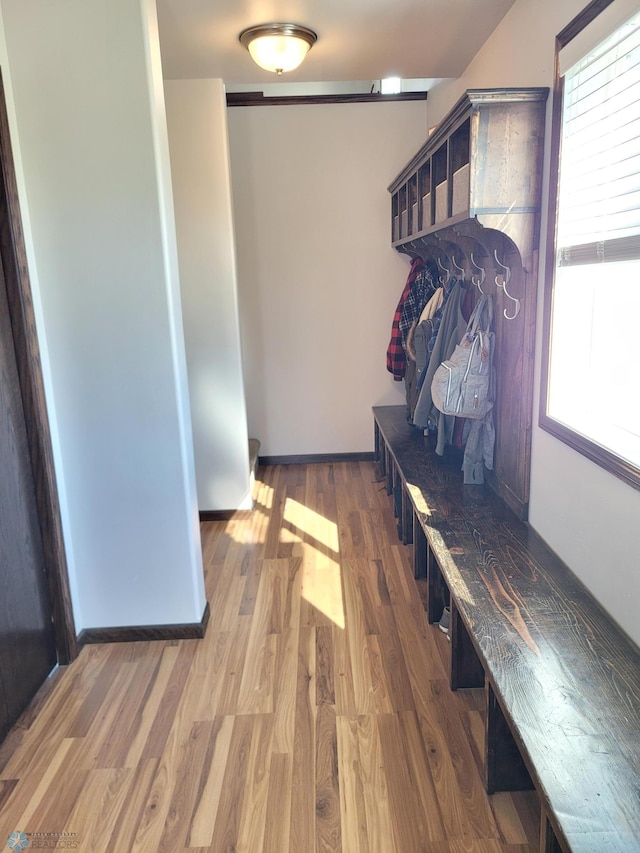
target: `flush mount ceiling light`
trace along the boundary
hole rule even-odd
[[[239,36],[239,40],[248,50],[251,56],[258,66],[266,70],[274,72],[280,75],[284,72],[291,71],[300,65],[310,48],[317,40],[317,34],[307,27],[285,23],[272,23],[253,26],[242,31]]]

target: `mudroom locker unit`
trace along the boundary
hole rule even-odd
[[[388,188],[392,197],[392,244],[399,252],[434,260],[445,282],[451,275],[463,280],[477,295],[486,291],[494,300],[496,387],[494,472],[487,472],[491,485],[520,518],[526,519],[528,507],[535,323],[543,147],[547,88],[469,90]]]

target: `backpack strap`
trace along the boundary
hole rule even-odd
[[[493,302],[490,294],[482,294],[475,306],[470,316],[463,340],[473,341],[479,331],[489,332],[493,322]]]

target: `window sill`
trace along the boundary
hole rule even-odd
[[[550,417],[545,413],[540,413],[539,427],[609,472],[621,479],[634,488],[640,490],[640,469],[631,463],[569,428],[565,425]]]

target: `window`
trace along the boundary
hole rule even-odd
[[[640,14],[635,15],[570,64],[559,82],[554,134],[559,154],[555,225],[554,255],[546,268],[554,270],[545,303],[545,357],[540,426],[640,489]]]

